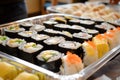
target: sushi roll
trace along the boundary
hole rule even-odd
[[[58,24],[58,22],[51,20],[47,21],[44,21],[43,23],[47,29],[53,29],[54,25]]]
[[[81,26],[77,25],[72,25],[71,28],[70,26],[68,31],[72,32],[70,33],[76,33],[74,32],[78,33],[82,31],[83,30],[85,30],[85,28]]]
[[[36,56],[39,54],[43,47],[42,45],[34,43],[35,42],[28,42],[30,43],[26,43],[20,46],[19,47],[19,53],[18,57],[29,62],[34,63],[36,62]]]
[[[31,73],[25,72],[23,72],[19,74],[18,75],[14,80],[39,80],[39,77],[36,75]]]
[[[43,31],[43,35],[44,34],[51,36],[60,36],[60,31],[55,30],[51,29],[46,29]]]
[[[95,22],[90,20],[80,20],[80,25],[86,27],[84,28],[94,29]]]
[[[59,23],[61,23],[66,24],[67,22],[64,17],[54,17],[49,20],[53,20]]]
[[[36,24],[30,28],[31,31],[34,30],[38,33],[42,33],[42,32],[45,28],[45,26]]]
[[[18,33],[26,30],[23,28],[19,28],[21,27],[17,24],[14,24],[9,26],[5,28],[4,27],[5,35],[11,38],[17,38],[18,37]]]
[[[94,62],[98,60],[98,53],[96,45],[91,41],[86,41],[88,42],[85,41],[82,45],[83,49],[85,53],[83,60],[85,66],[87,66]]]
[[[54,24],[54,29],[56,30],[63,31],[61,30],[66,30],[67,31],[69,27],[72,27],[70,25],[64,24],[56,24],[55,26]]]
[[[1,51],[6,53],[7,52],[6,49],[6,43],[9,39],[9,37],[5,36],[0,36],[0,49]]]
[[[72,54],[72,53],[68,51],[67,54],[68,55],[63,56],[62,59],[62,64],[60,68],[61,74],[64,75],[71,75],[79,72],[84,68],[84,64],[83,64],[81,59],[78,55],[74,54]]]
[[[112,25],[108,23],[103,23],[99,25],[95,25],[95,29],[99,31],[100,33],[104,33],[109,30],[115,29],[115,26]]]
[[[64,16],[64,17],[67,21],[68,24],[69,20],[72,20],[74,18],[70,16]]]
[[[37,34],[37,32],[35,31],[23,31],[18,33],[19,37],[19,38],[24,39],[29,42],[31,41],[31,36],[35,34]]]
[[[92,39],[92,35],[91,35],[87,33],[80,32],[78,33],[74,33],[73,35],[73,39],[78,42],[83,43],[85,41],[91,40]]]
[[[17,57],[19,52],[18,49],[18,47],[22,44],[26,43],[26,41],[22,39],[15,38],[13,39],[9,39],[6,43],[6,49],[8,54],[12,55]]]
[[[73,40],[73,36],[70,32],[66,31],[62,31],[61,33],[58,33],[65,38],[67,40]]]
[[[5,80],[12,80],[17,76],[18,72],[15,66],[12,65],[6,62],[4,62],[0,61],[0,77],[1,77]]]
[[[43,44],[43,40],[44,40],[50,37],[50,36],[43,34],[36,34],[30,37],[32,38],[30,39],[34,40],[32,41],[39,44]]]
[[[98,51],[98,58],[100,58],[106,54],[110,49],[109,47],[108,40],[100,34],[96,35],[94,38],[93,36],[93,40],[92,40],[96,46]]]
[[[81,31],[84,32],[94,36],[100,33],[98,32],[100,31],[93,29],[85,29]]]
[[[61,58],[63,54],[55,50],[44,50],[46,51],[42,51],[37,57],[37,61],[38,59],[37,64],[38,65],[51,71],[55,72],[59,72],[60,70],[59,71],[60,66],[62,63],[61,62]]]
[[[69,20],[68,24],[73,25],[80,25],[80,21],[82,20],[76,19],[73,19]]]
[[[83,50],[81,46],[81,43],[73,41],[66,41],[59,43],[58,47],[59,46],[58,50],[63,53],[66,53],[68,51],[72,52],[76,54],[82,58],[83,58],[84,54],[83,56]]]
[[[54,36],[56,37],[51,37],[43,41],[44,43],[45,49],[50,49],[57,50],[58,48],[58,44],[66,40],[64,39],[66,38],[59,36],[60,37]]]
[[[31,26],[32,27],[34,24],[33,23],[29,21],[24,21],[26,22],[21,22],[20,25],[20,27],[25,28],[25,30],[29,30]]]

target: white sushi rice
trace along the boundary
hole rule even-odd
[[[54,27],[63,28],[68,28],[72,26],[65,24],[57,24],[53,26],[56,26]]]
[[[43,60],[42,55],[46,54],[47,53],[48,53],[49,56],[49,53],[55,53],[55,55],[51,56],[51,57],[47,62],[55,61],[56,60],[62,57],[63,54],[55,50],[44,50],[46,51],[42,51],[37,57],[38,60],[44,61],[44,58]],[[46,56],[47,56],[48,55],[46,55]]]
[[[53,24],[57,24],[58,22],[50,20],[48,21],[44,21],[43,23],[52,25]]]
[[[37,32],[35,31],[21,31],[23,32],[19,32],[18,35],[25,37],[30,37],[35,34],[37,34]]]
[[[27,52],[27,53],[33,53],[38,51],[41,50],[43,48],[43,46],[39,44],[36,44],[36,47],[31,46],[31,44],[34,44],[33,42],[25,43],[26,44],[20,45],[19,48],[20,50],[23,50],[24,52]],[[29,47],[25,47],[27,44]],[[30,46],[29,45],[30,45]]]
[[[49,33],[53,33],[58,34],[61,32],[56,30],[50,29],[45,29],[44,31]]]
[[[81,31],[83,32],[92,34],[96,34],[100,32],[94,29],[85,29]]]
[[[78,32],[80,33],[75,33],[74,32],[73,37],[85,39],[88,39],[92,38],[92,35],[91,35],[87,33]]]
[[[30,28],[30,30],[41,31],[45,29],[45,26],[36,24],[34,26]]]
[[[14,48],[17,47],[18,47],[22,44],[26,43],[26,41],[22,39],[19,39],[22,41],[20,43],[16,41],[18,39],[16,38],[14,39],[9,39],[6,44],[10,47]]]
[[[81,26],[77,25],[72,25],[72,26],[68,28],[72,29],[79,30],[84,30],[85,28]]]
[[[80,20],[81,25],[82,24],[91,25],[95,23],[94,21],[86,20]]]
[[[36,34],[31,37],[31,38],[37,41],[43,40],[49,38],[50,36],[43,34]]]
[[[63,48],[72,49],[78,49],[81,45],[81,43],[73,41],[63,41],[65,42],[61,42],[58,46]]]
[[[49,45],[57,44],[66,40],[65,39],[64,37],[60,37],[54,36],[56,37],[51,37],[43,41],[45,43]]]

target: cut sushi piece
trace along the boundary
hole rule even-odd
[[[25,28],[25,30],[29,30],[31,26],[32,27],[34,24],[30,21],[24,21],[26,22],[21,22],[20,25],[20,27]]]
[[[54,29],[57,30],[61,31],[64,30],[68,30],[68,28],[72,26],[65,24],[56,24],[55,26],[54,24]]]
[[[62,64],[60,68],[61,74],[66,75],[71,75],[77,73],[83,69],[84,68],[84,64],[82,62],[81,58],[75,54],[72,54],[72,53],[68,51],[67,54],[68,55],[63,56],[62,59]]]
[[[73,26],[69,27],[68,31],[72,32],[70,33],[76,33],[74,32],[78,33],[85,29],[84,27],[77,25],[71,25]]]
[[[30,30],[34,30],[38,32],[39,33],[41,33],[45,28],[45,26],[36,24],[37,25],[32,26],[30,29]]]
[[[28,61],[32,63],[35,63],[36,57],[39,53],[43,47],[42,45],[34,43],[35,42],[28,42],[30,43],[26,43],[20,46],[19,49],[20,50],[19,54],[19,58],[20,58],[24,60]]]
[[[25,30],[24,28],[19,28],[21,27],[17,24],[14,24],[9,26],[5,28],[4,27],[5,35],[11,38],[17,38],[18,36],[18,34],[17,33],[22,31],[26,31]]]
[[[53,29],[54,25],[57,24],[58,24],[58,22],[51,20],[47,21],[44,21],[43,23],[47,29]]]
[[[85,29],[81,31],[89,34],[90,34],[94,36],[98,34],[100,32],[98,30],[92,29]]]
[[[17,71],[16,67],[6,62],[0,62],[0,77],[1,77],[5,80],[13,80],[17,75]]]
[[[72,52],[76,54],[82,58],[83,56],[83,51],[81,45],[81,43],[73,41],[63,41],[65,42],[61,42],[58,46],[59,46],[58,50],[61,52],[66,53],[68,51]]]
[[[73,19],[73,17],[69,16],[64,16],[64,17],[67,21],[68,23],[68,21]]]
[[[45,29],[43,32],[43,34],[46,34],[50,36],[61,36],[59,35],[60,31],[55,30],[51,29]]]
[[[24,39],[29,42],[31,41],[31,36],[35,34],[37,34],[37,32],[35,31],[25,31],[18,33],[19,37],[19,38]]]
[[[43,40],[44,40],[50,37],[50,36],[43,34],[36,34],[30,37],[34,40],[32,41],[35,42],[39,44],[43,44]]]
[[[39,80],[39,77],[36,75],[31,73],[25,72],[20,73],[15,79],[12,80]]]
[[[74,25],[80,25],[80,21],[82,20],[76,19],[72,19],[68,21],[70,22],[67,24]]]
[[[80,32],[78,33],[74,33],[73,35],[73,39],[78,42],[83,43],[84,41],[91,40],[92,39],[92,35],[91,35],[87,33]]]
[[[18,52],[18,47],[23,44],[27,42],[26,41],[22,39],[15,38],[13,39],[9,39],[6,43],[6,49],[8,54],[12,55],[17,57],[19,50]]]
[[[66,40],[72,40],[73,39],[73,35],[69,32],[67,31],[63,31],[59,34],[61,34],[61,36],[65,37]]]
[[[85,41],[82,45],[83,49],[85,53],[83,60],[84,64],[87,66],[94,62],[98,60],[98,53],[96,45],[91,41],[86,41],[88,42]]]
[[[98,52],[98,58],[102,58],[100,57],[104,56],[104,54],[106,54],[109,50],[110,48],[109,47],[108,40],[100,34],[96,35],[98,36],[93,37],[93,41],[95,44],[97,48]]]
[[[67,22],[64,17],[54,17],[49,20],[51,20],[58,21],[56,22],[61,23],[66,24]]]
[[[43,45],[47,47],[44,48],[49,49],[57,50],[58,48],[58,44],[66,40],[64,39],[66,38],[59,36],[61,37],[54,36],[56,37],[51,37],[43,41],[45,44]]]
[[[80,20],[80,25],[90,29],[94,29],[95,22],[90,20]]]
[[[6,50],[6,46],[5,48],[6,44],[6,42],[10,39],[6,36],[0,36],[0,50],[6,53],[7,51]]]
[[[59,68],[61,64],[61,61],[62,53],[59,52],[55,50],[44,50],[46,51],[42,51],[37,57],[38,61],[37,60],[37,65],[39,65],[47,69],[52,71],[57,72],[59,71]]]

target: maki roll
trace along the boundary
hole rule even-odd
[[[61,31],[64,30],[68,30],[68,28],[72,26],[65,24],[56,24],[55,26],[54,24],[54,29],[57,30]]]
[[[5,36],[0,36],[0,50],[4,52],[7,52],[6,49],[5,45],[6,47],[6,43],[9,39],[9,37]]]
[[[72,25],[71,28],[70,26],[68,31],[70,31],[72,33],[76,32],[77,33],[82,32],[80,31],[85,30],[85,28],[81,26],[77,25]]]
[[[17,38],[18,37],[18,33],[24,31],[26,29],[22,28],[19,28],[21,27],[17,24],[14,24],[9,26],[5,28],[4,27],[5,35],[11,38]]]
[[[6,43],[6,49],[8,54],[12,55],[17,57],[19,52],[18,49],[18,47],[22,44],[26,43],[26,41],[22,39],[15,38],[13,39],[9,39]]]
[[[71,75],[79,72],[84,68],[84,64],[83,64],[81,59],[78,55],[74,54],[72,54],[72,53],[68,51],[67,54],[68,55],[63,56],[62,59],[62,64],[60,68],[61,74],[64,75]]]
[[[64,16],[64,17],[67,21],[68,23],[70,19],[71,20],[74,18],[70,16]]]
[[[36,62],[36,57],[40,52],[43,47],[42,45],[34,43],[35,42],[28,42],[30,43],[26,43],[20,46],[19,47],[19,51],[20,49],[19,54],[18,56],[20,56],[18,57],[29,62],[34,63]]]
[[[80,25],[90,29],[94,29],[95,22],[90,20],[80,20]]]
[[[73,36],[70,32],[66,31],[62,31],[61,33],[58,33],[65,38],[67,40],[73,40]]]
[[[45,29],[43,32],[43,34],[46,34],[50,36],[60,36],[60,31],[55,30],[51,29]]]
[[[100,33],[98,32],[100,31],[93,29],[85,29],[81,31],[89,34],[90,34],[94,36]]]
[[[34,30],[38,33],[42,33],[42,32],[45,28],[45,26],[36,24],[30,28],[30,30]]]
[[[80,21],[82,20],[76,19],[73,19],[69,20],[68,24],[73,25],[80,25]]]
[[[57,24],[58,24],[58,22],[51,20],[47,21],[44,21],[43,24],[44,24],[46,28],[51,29],[53,29],[54,25]]]
[[[37,57],[37,65],[41,66],[41,67],[45,68],[54,72],[58,72],[61,70],[59,70],[61,63],[62,65],[61,61],[62,53],[59,52],[55,50],[44,50],[46,51],[42,51]]]
[[[76,54],[82,58],[84,55],[83,54],[83,50],[81,46],[81,43],[73,41],[63,41],[65,42],[61,42],[58,46],[59,46],[59,49],[57,49],[61,52],[66,53],[68,51],[72,52]]]
[[[74,33],[73,35],[73,39],[78,42],[83,43],[85,41],[91,40],[92,39],[92,35],[91,35],[87,33],[80,32],[78,33]]]
[[[35,34],[37,34],[37,32],[35,31],[23,31],[18,33],[19,37],[19,38],[24,39],[29,42],[31,41],[31,36]]]
[[[58,21],[56,22],[61,23],[66,24],[67,22],[64,17],[54,17],[49,20],[51,20]]]
[[[30,39],[34,40],[32,41],[39,44],[43,44],[43,40],[44,40],[50,37],[50,36],[43,34],[36,34],[30,37],[32,38]]]
[[[96,35],[94,38],[93,36],[93,40],[92,40],[96,46],[98,51],[98,58],[100,58],[108,52],[110,48],[109,47],[108,40],[100,34]]]
[[[33,23],[29,21],[24,21],[26,22],[21,22],[20,25],[20,27],[25,28],[25,30],[29,30],[31,26],[32,27],[34,24]]]
[[[99,25],[95,25],[95,29],[99,31],[100,33],[104,33],[109,30],[114,29],[115,29],[115,26],[112,25],[108,23],[103,23]]]
[[[59,36],[61,37],[54,36],[56,37],[51,37],[43,41],[46,49],[50,49],[57,50],[58,48],[58,44],[66,40],[64,39],[66,38]]]
[[[83,49],[85,53],[83,60],[84,64],[87,66],[94,62],[98,60],[98,53],[96,45],[91,41],[86,41],[88,42],[85,41],[82,45]]]

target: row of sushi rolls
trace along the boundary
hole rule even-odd
[[[4,30],[5,35],[1,35],[0,38],[0,50],[8,54],[19,58],[34,64],[49,70],[53,72],[58,73],[64,75],[69,75],[74,74],[79,72],[87,66],[96,61],[107,53],[107,52],[115,47],[120,44],[120,26],[105,22],[101,22],[85,19],[76,18],[69,16],[55,16],[51,18],[46,20],[41,24],[35,24],[30,21],[21,22],[18,24],[13,24],[9,26],[3,28]],[[38,77],[34,74],[33,74],[26,72],[22,72],[17,75],[17,72],[16,67],[8,63],[0,61],[0,77],[6,80],[38,80]],[[22,76],[24,77],[22,79],[21,75]]]

